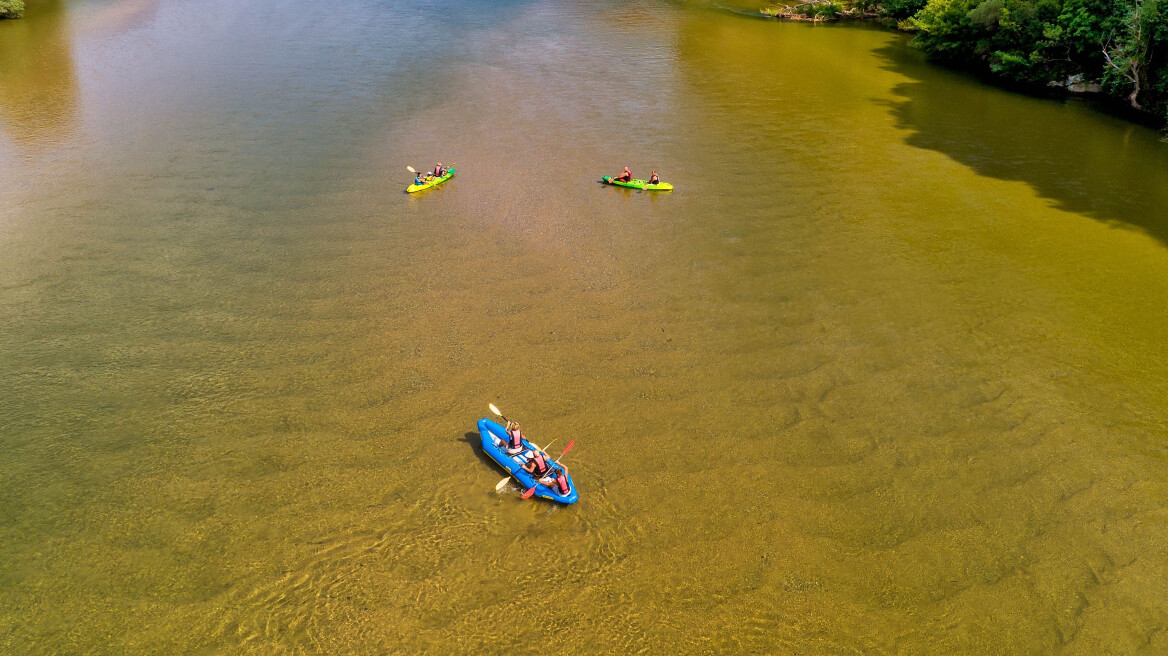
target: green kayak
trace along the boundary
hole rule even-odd
[[[611,176],[603,176],[602,179],[605,184],[652,191],[668,191],[673,189],[673,184],[662,182],[655,184],[648,184],[646,180],[640,179],[633,179],[627,182],[614,180]]]
[[[444,175],[438,178],[431,178],[429,182],[426,182],[420,185],[412,184],[405,190],[409,193],[413,193],[434,187],[444,182],[452,177],[455,172],[455,168],[451,167],[444,172]]]

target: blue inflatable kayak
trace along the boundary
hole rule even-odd
[[[527,490],[534,485],[536,489],[533,495],[564,504],[571,504],[577,501],[577,491],[570,476],[565,469],[564,474],[568,481],[569,491],[568,495],[561,495],[558,489],[539,484],[532,475],[522,469],[522,465],[526,463],[529,455],[535,447],[524,438],[523,442],[527,450],[515,456],[507,455],[504,446],[508,438],[505,427],[491,420],[485,418],[478,421],[483,451],[493,460],[502,467]]]

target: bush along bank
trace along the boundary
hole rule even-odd
[[[821,22],[845,19],[867,18],[872,19],[880,18],[879,14],[872,12],[865,12],[850,3],[827,0],[810,0],[787,5],[774,5],[760,10],[765,15],[783,20],[802,22]]]
[[[915,33],[911,43],[937,61],[982,72],[1006,84],[1030,89],[1057,88],[1072,92],[1097,92],[1119,100],[1136,112],[1156,116],[1161,125],[1168,123],[1168,0],[812,0],[807,3],[770,7],[762,13],[784,19],[821,21],[854,18],[872,18],[893,21],[899,29]]]
[[[18,18],[22,17],[25,9],[24,0],[0,0],[0,19]]]

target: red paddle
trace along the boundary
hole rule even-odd
[[[524,492],[524,494],[520,497],[523,499],[527,499],[531,498],[534,494],[537,487],[539,483],[537,481],[536,485]],[[574,446],[574,440],[572,440],[561,454],[560,459],[562,459],[567,452]]]

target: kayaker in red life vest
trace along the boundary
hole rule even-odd
[[[651,175],[648,181],[648,184],[652,185],[660,183],[660,179],[655,169],[651,174]]]
[[[522,436],[519,424],[515,422],[508,421],[506,428],[509,437],[506,451],[508,455],[517,455],[523,451],[524,447],[522,441]]]
[[[540,482],[558,492],[562,496],[567,496],[571,490],[566,477],[567,467],[559,463],[556,463],[551,475],[543,478]]]
[[[433,174],[435,178],[441,178],[445,171],[440,162],[436,164]]]
[[[538,480],[542,479],[551,471],[551,467],[545,454],[540,451],[532,451],[528,461],[521,467]]]
[[[547,460],[546,454],[538,451],[534,451],[528,461],[521,467],[530,474],[541,484],[565,496],[569,494],[570,488],[565,473],[567,469],[562,464]]]
[[[613,181],[622,182],[628,182],[632,180],[632,174],[629,167],[625,166],[621,174],[613,179]]]

